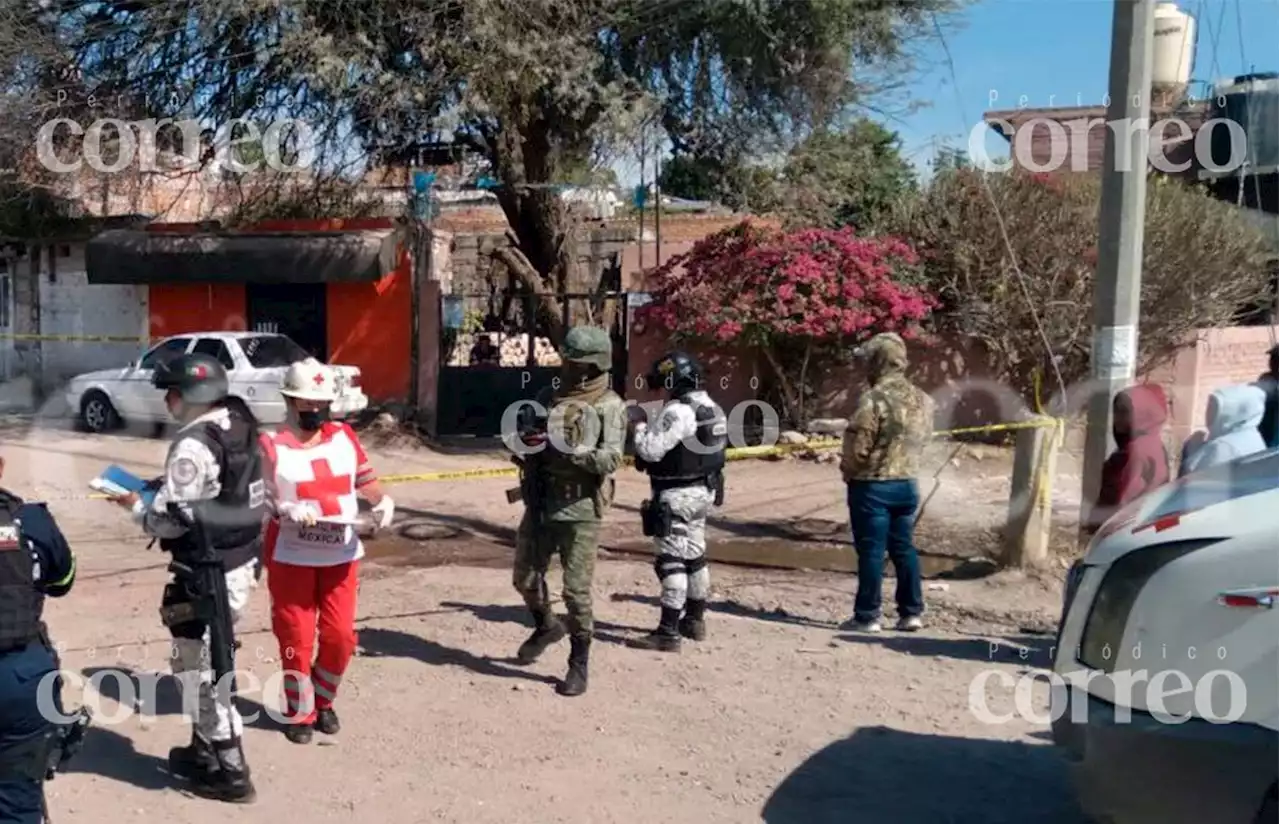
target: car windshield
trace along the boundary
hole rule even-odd
[[[282,335],[264,335],[240,339],[240,345],[247,359],[254,368],[265,368],[286,367],[295,362],[307,359],[311,356],[289,337]]]

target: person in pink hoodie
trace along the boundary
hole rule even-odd
[[[1104,463],[1098,496],[1090,512],[1089,527],[1095,531],[1120,508],[1170,480],[1169,457],[1163,438],[1163,429],[1168,417],[1168,403],[1162,387],[1150,384],[1139,384],[1120,391],[1113,400],[1113,435],[1117,448]]]

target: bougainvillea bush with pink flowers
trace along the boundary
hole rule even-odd
[[[913,283],[918,262],[912,248],[894,237],[859,237],[853,229],[832,230],[812,229],[784,232],[745,222],[699,241],[688,253],[671,259],[652,275],[650,291],[654,302],[641,309],[641,319],[662,329],[678,341],[690,341],[711,346],[746,345],[756,349],[770,367],[783,418],[793,426],[805,423],[805,386],[815,371],[843,356],[851,346],[879,332],[895,331],[909,338],[917,336],[935,301]]]

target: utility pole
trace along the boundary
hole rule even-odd
[[[645,225],[645,211],[644,206],[647,192],[645,180],[645,160],[646,150],[645,131],[642,125],[640,133],[640,154],[639,158],[640,182],[636,192],[636,204],[638,208],[639,232],[637,239],[638,257],[638,264],[640,271],[644,272],[644,242],[643,237]]]
[[[655,183],[654,188],[655,197],[654,214],[655,238],[655,267],[660,267],[662,263],[661,216],[662,199],[660,178],[661,174],[661,159],[662,149],[659,145],[655,153],[654,166]]]
[[[1092,376],[1082,482],[1082,525],[1097,498],[1103,464],[1112,447],[1112,398],[1133,381],[1136,361],[1148,161],[1154,15],[1154,0],[1114,0],[1110,67],[1108,121],[1103,160],[1095,302],[1095,319],[1091,363]]]

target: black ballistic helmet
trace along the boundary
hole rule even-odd
[[[655,362],[645,381],[651,390],[665,388],[669,390],[686,389],[694,389],[700,386],[703,377],[700,365],[687,353],[676,351],[667,354]]]
[[[154,370],[152,382],[156,388],[166,392],[171,389],[177,390],[185,404],[211,405],[226,398],[228,393],[228,377],[224,367],[216,358],[206,354],[194,353],[179,356],[159,363]]]

